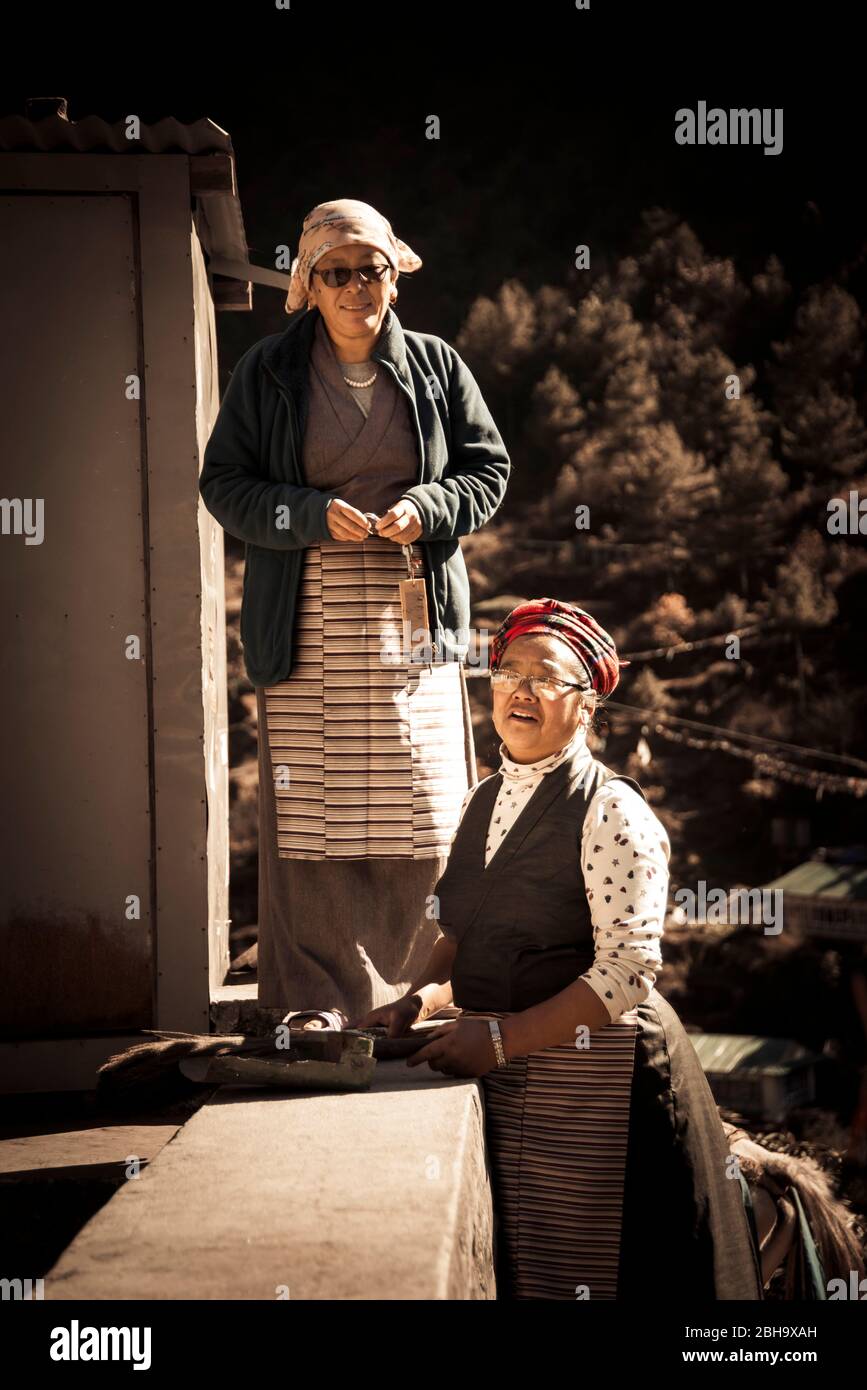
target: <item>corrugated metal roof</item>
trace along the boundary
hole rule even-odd
[[[65,150],[81,153],[108,152],[127,154],[183,152],[187,154],[233,153],[230,135],[206,117],[186,126],[170,116],[151,126],[141,124],[141,139],[131,141],[127,136],[127,122],[122,120],[112,124],[95,115],[72,121],[59,114],[50,115],[38,120],[13,114],[0,120],[0,151],[28,151],[59,152]]]
[[[780,889],[795,896],[810,897],[824,897],[840,901],[867,901],[867,864],[830,862],[818,859],[805,862],[779,878],[763,886],[769,889]]]
[[[721,1074],[782,1074],[810,1062],[821,1060],[818,1054],[813,1053],[794,1040],[781,1038],[770,1038],[753,1035],[733,1035],[713,1033],[690,1033],[689,1036],[706,1073]]]
[[[127,139],[127,120],[110,123],[95,114],[73,122],[66,117],[66,100],[61,97],[29,98],[26,115],[11,114],[0,120],[0,154],[18,155],[63,154],[75,155],[116,154],[121,156],[176,153],[191,156],[222,155],[228,157],[231,176],[224,187],[209,188],[206,195],[196,193],[197,229],[209,258],[220,263],[221,269],[213,272],[246,282],[247,300],[234,294],[226,307],[249,308],[249,283],[254,280],[273,285],[277,273],[251,266],[235,176],[234,154],[230,135],[207,117],[186,125],[169,116],[151,125],[141,124],[139,140]],[[289,279],[288,275],[278,278],[278,287],[282,289]]]

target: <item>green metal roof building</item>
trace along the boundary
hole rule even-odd
[[[861,862],[860,856],[819,851],[816,857],[800,865],[763,887],[770,890],[780,889],[783,893],[783,917],[785,926],[797,926],[808,934],[833,938],[867,942],[867,862]]]
[[[813,1103],[816,1093],[815,1064],[827,1060],[791,1039],[745,1035],[690,1032],[690,1039],[698,1055],[717,1103],[747,1116],[755,1116],[776,1123],[783,1122],[792,1108]]]

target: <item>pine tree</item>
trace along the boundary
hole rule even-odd
[[[770,616],[795,628],[806,629],[825,626],[837,613],[837,604],[825,577],[833,562],[827,544],[815,530],[805,528],[798,537],[789,556],[777,567],[775,583],[766,590]]]
[[[867,463],[867,429],[853,397],[841,394],[829,381],[818,381],[812,394],[800,401],[792,400],[785,418],[781,423],[782,453],[799,469],[800,473],[819,496],[825,495],[837,480],[854,478],[863,472]]]

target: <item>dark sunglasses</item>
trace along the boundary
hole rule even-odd
[[[349,282],[353,274],[357,273],[366,283],[374,279],[380,283],[390,268],[389,264],[383,265],[368,265],[352,269],[345,267],[338,267],[321,270],[314,268],[313,273],[320,275],[327,287],[332,288],[344,287]]]

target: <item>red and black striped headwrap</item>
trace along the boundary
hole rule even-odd
[[[577,655],[585,668],[592,687],[601,698],[610,694],[618,685],[620,668],[631,664],[618,658],[613,639],[586,611],[576,606],[550,598],[542,598],[520,604],[509,613],[492,639],[490,669],[496,670],[508,645],[516,638],[534,633],[551,633],[566,642]]]

